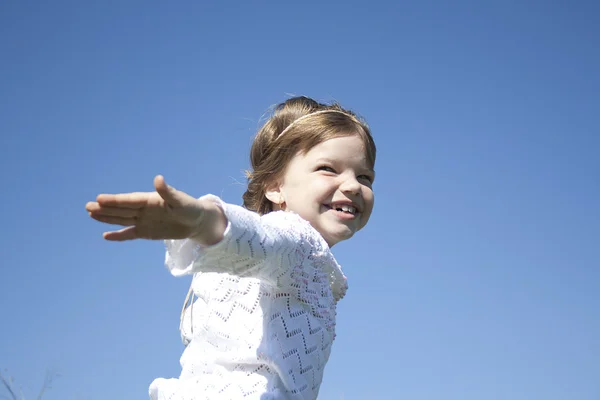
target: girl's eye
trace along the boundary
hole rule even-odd
[[[318,169],[319,171],[323,171],[335,173],[335,170],[332,168],[328,166],[320,166]]]
[[[370,184],[374,183],[373,182],[373,178],[371,176],[367,175],[361,175],[357,177],[359,178],[357,179],[361,180],[366,181]]]

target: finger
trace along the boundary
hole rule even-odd
[[[185,193],[181,192],[170,186],[166,182],[162,175],[157,175],[154,180],[154,185],[157,192],[169,205],[174,207],[181,206],[184,204],[186,197]]]
[[[133,240],[138,238],[136,230],[136,227],[132,226],[133,227],[129,227],[119,230],[120,231],[104,232],[103,236],[105,240],[114,241],[122,241]]]
[[[88,202],[85,207],[86,211],[91,212],[94,210],[96,210],[101,206],[96,202]]]
[[[112,216],[130,218],[134,218],[138,216],[140,209],[123,208],[111,207],[105,207],[101,206],[97,203],[90,202],[86,206],[86,210],[90,213],[97,215]]]
[[[111,216],[101,215],[90,213],[90,216],[97,221],[113,225],[132,226],[136,224],[137,220],[134,218],[128,218]]]
[[[135,193],[115,194],[101,194],[97,196],[97,202],[102,206],[118,207],[129,208],[141,208],[147,205],[150,193],[136,192]]]

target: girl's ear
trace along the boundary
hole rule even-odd
[[[283,203],[283,197],[279,189],[277,187],[276,189],[268,190],[265,193],[266,198],[274,204],[279,204]]]
[[[285,200],[283,195],[279,184],[273,184],[266,188],[268,189],[265,192],[265,197],[274,204],[273,210],[281,210],[285,209]]]

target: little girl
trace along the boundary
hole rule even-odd
[[[368,222],[374,204],[373,185],[376,149],[367,124],[354,114],[336,104],[326,105],[305,97],[296,97],[278,105],[271,117],[258,132],[252,146],[248,188],[243,197],[243,207],[227,204],[211,194],[197,199],[169,186],[161,175],[154,178],[155,192],[102,195],[85,206],[91,217],[105,223],[125,226],[122,230],[106,232],[103,238],[113,241],[140,239],[163,239],[167,242],[166,265],[174,276],[193,274],[193,281],[182,312],[180,331],[186,347],[181,358],[182,373],[178,379],[155,379],[148,391],[152,400],[241,399],[316,399],[335,335],[336,303],[346,294],[346,278],[330,250],[337,242],[349,239]]]

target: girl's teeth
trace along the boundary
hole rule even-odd
[[[337,209],[335,210],[347,212],[353,214],[354,214],[356,213],[356,209],[354,207],[345,205],[343,205],[335,208]]]

